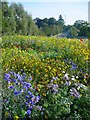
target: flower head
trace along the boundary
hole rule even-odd
[[[26,111],[29,116],[31,113],[31,112],[32,111],[28,110]]]
[[[20,117],[16,116],[15,115],[14,120],[18,120],[19,118]]]

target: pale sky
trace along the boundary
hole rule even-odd
[[[73,23],[77,20],[83,20],[88,21],[88,0],[6,0],[9,2],[17,2],[21,3],[24,7],[25,10],[28,11],[29,14],[31,14],[33,19],[37,17],[41,18],[42,19],[48,17],[46,18],[55,17],[53,18],[58,19],[59,15],[62,15],[66,25],[71,24],[69,25],[75,24]]]

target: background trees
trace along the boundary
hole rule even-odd
[[[24,8],[21,3],[14,3],[8,4],[8,2],[1,2],[0,7],[0,14],[2,17],[0,19],[1,23],[0,21],[0,32],[1,32],[0,36],[3,35],[13,35],[17,34],[24,35],[36,35],[53,36],[58,34],[60,35],[61,33],[61,37],[64,36],[64,37],[66,36],[70,38],[79,37],[77,38],[83,37],[87,38],[88,34],[90,33],[90,29],[87,29],[90,27],[88,23],[86,21],[82,20],[78,20],[72,25],[65,25],[65,22],[62,16],[63,15],[59,15],[58,20],[57,20],[53,17],[41,19],[40,18],[36,18],[33,20],[31,15],[27,13],[28,12],[24,10]],[[2,28],[2,32],[1,30]]]
[[[31,15],[28,14],[24,9],[22,5],[23,4],[17,3],[19,4],[13,3],[12,2],[9,6],[8,2],[2,2],[2,35],[12,35],[16,34],[27,35],[36,35],[38,30],[38,27],[37,27],[32,19]]]
[[[42,34],[47,35],[45,36],[50,36],[55,35],[62,32],[63,30],[64,24],[64,20],[61,15],[60,15],[58,20],[57,20],[53,17],[41,19],[39,18],[35,18],[34,20],[39,29],[41,30]]]

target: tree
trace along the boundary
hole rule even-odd
[[[48,19],[48,25],[55,25],[56,23],[56,19],[52,17]]]
[[[35,35],[39,34],[36,32],[38,32],[38,28],[32,19],[32,17],[25,11],[23,6],[21,5],[23,4],[10,3],[12,4],[8,5],[8,2],[2,2],[2,35],[11,35],[15,34],[28,35],[33,35],[31,34]]]
[[[9,8],[8,3],[9,2],[2,2],[2,34],[7,35],[5,34],[9,35],[14,33],[13,32],[15,31],[14,25],[15,27],[15,21],[13,17],[12,10]],[[13,27],[12,25],[13,23]]]
[[[88,35],[88,23],[85,21],[83,20],[79,20],[75,22],[74,25],[77,29],[79,29],[80,32],[79,32],[78,36],[87,37]]]
[[[74,26],[73,25],[70,29],[70,33],[72,36],[73,37],[77,37],[78,35],[79,30]]]
[[[63,25],[64,25],[64,20],[62,16],[63,15],[59,15],[58,24]]]

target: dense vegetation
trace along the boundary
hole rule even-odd
[[[90,90],[89,92],[90,83],[89,78],[90,80],[90,75],[88,69],[88,64],[90,64],[89,59],[90,50],[88,48],[88,41],[86,40],[70,39],[59,39],[51,37],[50,38],[46,37],[26,36],[22,36],[18,35],[20,36],[3,36],[1,41],[2,43],[1,49],[2,51],[2,59],[1,59],[3,71],[3,75],[4,77],[2,83],[3,89],[2,94],[3,92],[3,119],[12,118],[16,120],[23,118],[30,119],[30,118],[34,120],[37,119],[42,119],[40,120],[48,119],[48,120],[52,119],[56,119],[67,120],[67,119],[74,120],[78,119],[83,120],[89,120],[90,116]]]
[[[38,31],[38,27],[37,27],[32,19],[31,15],[28,14],[24,9],[22,5],[23,4],[17,3],[19,4],[13,3],[9,4],[6,2],[2,2],[2,35],[12,35],[16,34],[20,35],[18,34],[25,35],[37,35]]]

